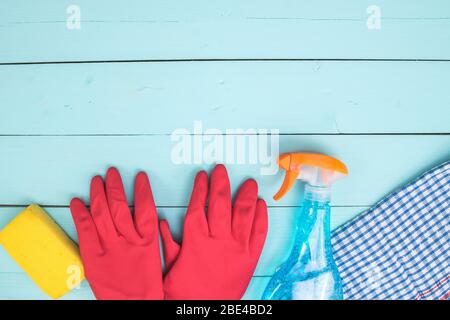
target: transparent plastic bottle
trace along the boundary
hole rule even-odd
[[[296,223],[296,234],[292,250],[287,261],[279,267],[263,293],[262,299],[267,300],[343,300],[342,286],[338,271],[332,256],[332,250],[330,236],[330,190],[326,187],[317,187],[306,184],[304,199],[298,212]]]

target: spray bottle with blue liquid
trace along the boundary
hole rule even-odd
[[[279,156],[279,166],[287,172],[281,189],[273,198],[278,201],[287,193],[298,179],[306,182],[303,201],[299,210],[296,225],[296,234],[293,248],[287,261],[279,267],[263,293],[262,299],[267,300],[343,300],[343,295],[341,282],[336,265],[333,259],[330,235],[330,212],[331,184],[349,174],[346,166],[340,161],[327,155],[308,153],[290,153]]]

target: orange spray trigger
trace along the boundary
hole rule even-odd
[[[299,167],[300,166],[291,168],[291,154],[287,153],[289,154],[284,154],[280,156],[279,155],[278,161],[279,167],[285,170],[286,170],[286,175],[282,185],[277,193],[273,198],[277,201],[279,200],[290,190],[297,179],[299,175]]]
[[[297,179],[299,172],[293,171],[287,171],[285,178],[282,185],[280,189],[277,193],[273,198],[277,201],[281,199],[291,188]]]
[[[280,156],[278,160],[279,167],[286,170],[286,176],[280,189],[274,197],[274,200],[278,201],[291,189],[297,179],[302,180],[313,186],[322,187],[330,187],[332,183],[348,174],[347,166],[339,160],[329,156],[321,154],[309,153],[287,153]]]

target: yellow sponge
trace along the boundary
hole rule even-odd
[[[84,273],[82,264],[77,246],[51,218],[46,213],[40,206],[32,204],[28,207],[10,222],[4,229],[0,231],[0,242],[12,257],[24,270],[41,289],[52,298],[59,298],[78,285],[84,278]]]

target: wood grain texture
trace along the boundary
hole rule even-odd
[[[32,281],[25,273],[0,273],[0,300],[49,300],[50,298],[43,293]],[[253,277],[245,294],[243,300],[247,299],[256,300],[261,298],[264,289],[270,279],[269,277]],[[61,298],[61,300],[93,300],[95,298],[87,282],[83,281],[80,286],[80,287],[73,290]]]
[[[267,58],[333,59],[450,59],[450,8],[447,0],[406,0],[388,1],[351,0],[337,4],[331,0],[321,0],[313,2],[285,0],[279,1],[247,1],[231,0],[226,2],[203,0],[188,2],[157,0],[150,1],[136,0],[131,4],[127,1],[99,1],[79,0],[75,2],[52,0],[40,1],[40,6],[30,6],[26,0],[9,0],[0,2],[0,62],[60,61],[162,59]],[[81,30],[71,30],[66,27],[69,14],[65,13],[70,4],[78,5],[81,12]],[[368,7],[377,4],[381,13],[381,29],[371,29],[367,28],[367,21],[371,14],[367,12]]]
[[[202,121],[204,129],[218,129],[225,133],[225,129],[278,129],[282,134],[409,133],[450,133],[448,114],[450,102],[450,63],[438,62],[312,62],[207,62],[36,65],[28,66],[0,66],[0,135],[133,134],[171,134],[175,129],[184,128],[193,131],[194,121]]]
[[[290,251],[295,230],[295,219],[298,208],[269,208],[269,231],[265,246],[257,268],[255,272],[255,276],[269,276],[273,274],[275,269],[286,259]],[[158,208],[158,214],[160,219],[168,219],[176,240],[181,242],[182,236],[183,224],[186,208]],[[68,208],[44,208],[64,231],[75,241],[77,241],[77,236],[70,212]],[[334,207],[332,214],[331,227],[335,228],[349,219],[366,210],[366,207]],[[0,247],[0,264],[1,272],[18,273],[23,272],[2,247]],[[0,208],[0,229],[4,227],[13,217],[19,213],[23,208],[13,207],[5,208]]]
[[[24,0],[2,0],[0,4],[0,229],[29,203],[58,206],[45,209],[75,241],[76,233],[67,205],[74,195],[87,199],[90,179],[94,174],[104,174],[107,166],[116,165],[123,175],[127,194],[131,198],[133,177],[141,169],[149,173],[161,217],[167,217],[180,240],[184,213],[194,175],[200,169],[210,169],[213,164],[201,163],[175,165],[171,156],[174,145],[170,134],[183,127],[193,135],[194,121],[201,120],[204,130],[215,129],[224,134],[226,129],[278,129],[281,133],[279,152],[299,151],[323,152],[339,158],[349,166],[351,176],[335,185],[333,192],[332,228],[342,224],[424,171],[450,158],[450,3],[446,0],[381,0],[374,3],[368,0],[350,0],[337,4],[331,0],[305,1],[231,0],[226,3],[208,0],[181,2],[172,0],[98,1],[76,0],[81,12],[81,30],[69,30],[66,25],[68,7],[73,1],[43,0],[35,6]],[[261,175],[262,164],[228,164],[233,190],[248,177],[256,177],[260,186],[260,195],[268,200],[270,207],[268,239],[257,270],[244,298],[259,299],[271,275],[289,252],[300,188],[296,188],[279,204],[270,199],[282,183],[282,175]],[[32,282],[0,246],[0,299],[48,299]],[[372,31],[367,27],[368,7],[374,4],[381,10],[381,29]],[[81,288],[70,293],[63,299],[94,299],[86,281]],[[222,161],[210,157],[209,162]]]
[[[127,193],[131,198],[134,175],[140,170],[144,170],[149,174],[157,206],[184,206],[188,203],[193,179],[199,169],[211,169],[212,165],[204,164],[175,164],[171,155],[174,144],[169,136],[152,136],[124,136],[26,137],[0,137],[0,149],[2,153],[0,160],[0,205],[26,205],[30,203],[38,203],[44,205],[68,205],[72,197],[79,196],[86,199],[89,193],[89,181],[95,174],[104,174],[109,166],[113,165],[119,168],[123,176]],[[332,204],[339,206],[370,206],[394,189],[401,186],[418,175],[423,171],[448,159],[450,150],[450,135],[428,136],[318,136],[286,135],[280,137],[280,144],[279,148],[281,153],[300,150],[327,153],[340,159],[346,163],[350,172],[349,177],[334,185]],[[258,181],[260,188],[259,194],[272,206],[299,206],[299,187],[295,188],[280,202],[275,202],[271,197],[278,191],[283,179],[283,173],[268,175],[262,175],[263,164],[250,164],[247,160],[244,164],[228,164],[232,188],[235,192],[238,186],[248,177],[253,177]],[[272,157],[272,164],[276,165],[276,157]],[[262,143],[261,149],[268,147]]]
[[[50,300],[50,298],[34,284],[27,274],[23,273],[16,273],[0,272],[0,300]],[[88,300],[95,299],[87,282],[83,281],[79,288],[73,290],[61,298],[63,300]]]
[[[269,232],[265,246],[253,278],[243,299],[260,299],[263,291],[275,269],[286,259],[292,244],[296,213],[297,208],[269,208]],[[0,245],[0,299],[49,299],[18,266]],[[182,227],[185,208],[158,208],[159,218],[168,220],[175,237],[179,241],[182,237]],[[68,208],[44,208],[48,213],[73,240],[77,241],[76,231]],[[332,219],[331,223],[333,228],[347,220],[350,212],[353,216],[364,211],[365,207],[354,207],[346,208],[338,207],[333,209]],[[93,299],[94,297],[87,282],[83,281],[80,287],[72,291],[61,299],[75,300],[86,299]],[[0,212],[0,230],[24,208],[16,207],[1,207]]]

